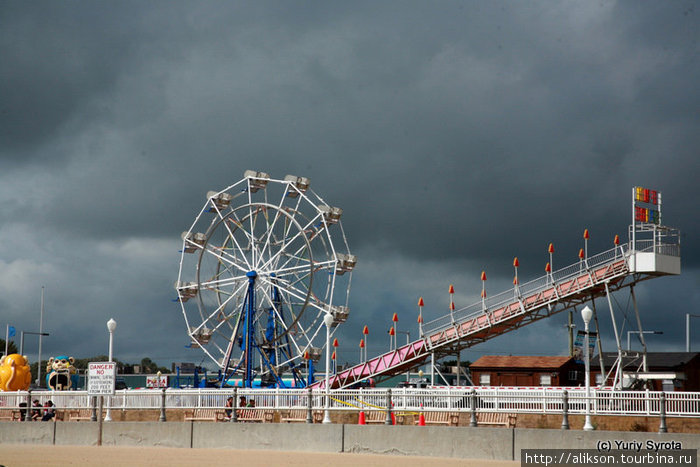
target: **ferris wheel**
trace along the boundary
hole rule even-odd
[[[329,315],[333,318],[329,332],[334,333],[338,325],[346,321],[349,313],[348,303],[352,274],[357,258],[350,253],[341,222],[342,209],[331,206],[310,189],[308,178],[288,175],[282,180],[271,179],[267,173],[248,170],[240,181],[221,191],[210,191],[203,207],[188,230],[182,234],[183,243],[178,279],[175,285],[192,347],[198,347],[221,368],[224,377],[240,375],[245,386],[249,388],[257,377],[263,386],[287,385],[282,377],[290,374],[298,385],[307,385],[304,376],[320,358],[326,341],[323,319]]]

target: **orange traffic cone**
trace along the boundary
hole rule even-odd
[[[365,415],[364,411],[360,411],[358,421],[358,425],[366,425],[366,422]]]
[[[425,420],[425,418],[422,406],[421,404],[421,411],[419,416],[418,425],[420,426],[424,426],[426,425]]]

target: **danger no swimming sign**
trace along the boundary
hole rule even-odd
[[[116,362],[92,362],[88,364],[88,395],[114,395],[115,391]]]

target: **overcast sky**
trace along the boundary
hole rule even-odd
[[[646,281],[635,289],[645,329],[664,331],[664,336],[647,336],[650,351],[682,351],[685,346],[685,313],[700,314],[699,192],[700,160],[700,6],[697,1],[546,1],[196,2],[0,1],[0,325],[11,324],[19,331],[39,331],[41,286],[46,290],[43,357],[65,354],[81,358],[108,353],[107,319],[118,321],[113,352],[121,361],[136,362],[146,356],[167,367],[173,361],[206,362],[201,351],[188,349],[185,324],[172,287],[178,273],[180,233],[191,225],[209,190],[220,190],[240,180],[246,168],[264,171],[279,179],[290,173],[311,178],[312,188],[332,204],[344,208],[343,223],[351,250],[359,257],[350,298],[351,316],[340,332],[339,362],[355,361],[363,324],[371,326],[370,355],[387,350],[391,313],[399,313],[399,328],[416,337],[417,298],[424,296],[426,320],[448,313],[448,286],[455,284],[457,308],[479,300],[481,270],[487,270],[489,295],[511,287],[513,256],[519,256],[521,282],[543,275],[549,242],[555,244],[555,267],[576,262],[584,228],[590,229],[592,254],[610,248],[616,233],[626,240],[631,217],[631,190],[636,184],[662,191],[664,224],[682,229],[682,275]],[[463,352],[471,361],[485,354],[563,355],[567,352],[566,315],[561,314]],[[614,295],[622,333],[635,328],[627,291]],[[613,332],[608,311],[598,302],[605,350],[613,350]],[[700,318],[692,321],[693,349],[700,351]],[[37,360],[37,337],[26,337],[25,353]]]

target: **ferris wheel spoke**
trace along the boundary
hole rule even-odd
[[[274,267],[281,270],[286,268],[292,261],[304,261],[311,262],[312,258],[311,252],[313,251],[310,244],[304,241],[298,249],[292,253],[286,253],[282,256],[283,251],[278,252],[275,258],[275,262]],[[284,256],[286,258],[280,266],[279,262]]]
[[[283,278],[290,275],[295,275],[302,271],[309,271],[308,275],[309,274],[313,274],[317,272],[325,269],[332,270],[335,265],[336,260],[327,260],[329,261],[317,262],[308,262],[299,266],[291,266],[287,268],[280,270],[276,275]]]
[[[282,212],[281,207],[284,199],[283,197],[281,203],[277,207],[275,211],[275,215],[272,224],[268,222],[268,226],[267,230],[265,234],[266,238],[265,243],[261,251],[261,259],[263,258],[266,252],[270,246],[270,241],[272,237],[273,232],[278,220],[280,217]]]
[[[303,312],[308,303],[305,295],[303,291],[295,290],[291,290],[287,287],[282,287],[276,280],[274,283],[270,282],[274,287],[276,287],[284,299],[283,299],[287,313],[291,316],[292,320],[285,326],[288,327],[296,323]],[[287,323],[281,315],[280,319]],[[296,302],[291,299],[296,299]]]
[[[307,262],[302,264],[294,266],[289,267],[284,269],[276,269],[275,276],[282,278],[292,275],[296,275],[304,271],[310,272],[315,270],[316,263]]]
[[[233,266],[244,272],[250,270],[240,264],[241,262],[239,258],[230,254],[222,247],[207,245],[207,247],[203,249],[203,253],[207,253],[212,256],[218,259],[221,263],[225,263],[230,266]],[[244,261],[247,266],[247,261],[245,261],[245,257],[243,257]]]
[[[254,242],[255,244],[254,233],[254,229],[249,232],[245,228],[246,219],[241,220],[236,211],[231,211],[223,222],[231,239],[234,243],[238,251],[245,262],[248,270],[252,270],[252,261],[248,260],[248,254],[253,256]],[[235,233],[240,232],[247,242],[250,247],[245,248],[237,241]],[[230,224],[231,224],[237,228],[232,230]]]
[[[244,229],[241,229],[241,224],[236,220],[232,220],[227,217],[226,219],[222,219],[222,223],[227,232],[230,239],[232,243],[238,251],[240,253],[241,257],[246,264],[249,271],[250,269],[250,265],[243,250],[237,240],[234,234],[235,231],[244,231]],[[231,222],[236,225],[237,229],[231,230],[229,222]],[[226,243],[224,241],[224,246]]]
[[[283,244],[277,253],[273,257],[272,255],[266,264],[266,266],[277,260],[286,249],[290,245],[299,238],[304,238],[304,242],[302,245],[292,256],[298,255],[310,241],[306,233],[308,229],[312,226],[315,221],[321,217],[320,212],[317,212],[315,216],[308,220],[307,224],[301,227],[297,233],[293,237],[287,241],[287,236],[285,236],[285,240]]]
[[[301,254],[305,247],[312,248],[312,242],[317,238],[323,238],[321,237],[314,237],[312,238],[308,238],[308,244],[306,243],[304,244],[292,254],[288,256],[287,260],[282,265],[278,265],[279,268],[284,269],[290,261],[292,261],[296,258],[302,258]],[[324,243],[324,249],[327,250],[325,247],[325,241]]]
[[[324,312],[326,304],[320,302],[310,290],[302,290],[296,287],[290,285],[290,283],[286,281],[278,281],[275,285],[283,292],[301,301],[301,303],[306,303],[306,307],[311,306]],[[270,282],[267,279],[263,278],[266,282]],[[307,300],[307,294],[311,298]]]
[[[248,278],[244,275],[233,277],[228,277],[220,279],[211,279],[204,282],[200,282],[200,288],[221,291],[221,288],[230,285],[241,283],[241,286],[245,286],[248,282]]]
[[[306,338],[307,342],[310,342],[305,328],[299,323],[298,316],[290,309],[289,313],[292,319],[290,324],[288,326],[287,324],[277,308],[273,306],[275,313],[280,323],[285,330],[286,334],[291,338],[289,340],[293,343],[297,350],[297,354],[301,354],[301,348],[298,346],[297,341],[301,337]],[[289,360],[293,360],[292,356]]]
[[[257,262],[257,249],[255,233],[255,226],[257,222],[257,215],[259,211],[259,205],[254,212],[252,202],[248,207],[249,213],[248,217],[250,229],[249,232],[249,237],[251,252],[251,265],[255,265]]]
[[[292,218],[296,217],[293,215],[299,212],[300,203],[303,198],[302,196],[298,197],[295,205],[294,208],[287,208],[286,211],[291,217]],[[290,230],[293,223],[290,222],[285,228],[284,237],[286,238],[289,234],[289,230]]]
[[[226,217],[226,221],[234,225],[237,228],[232,231],[229,229],[229,235],[235,238],[234,232],[241,232],[248,242],[253,242],[253,237],[251,233],[247,231],[244,224],[245,220],[241,220],[238,215],[234,210]],[[243,248],[238,245],[241,252],[244,252]]]
[[[308,247],[303,231],[300,231],[291,238],[289,240],[285,239],[283,243],[280,247],[278,251],[270,255],[270,257],[261,267],[265,269],[269,268],[278,261],[278,260],[284,251],[297,240],[305,239],[297,251],[303,251],[304,247]]]
[[[218,306],[205,318],[205,322],[209,321],[216,318],[220,322],[224,322],[228,320],[232,316],[235,314],[235,310],[227,316],[223,311],[228,304],[232,300],[236,297],[236,294],[232,294]],[[223,317],[223,319],[219,319],[219,315]]]

